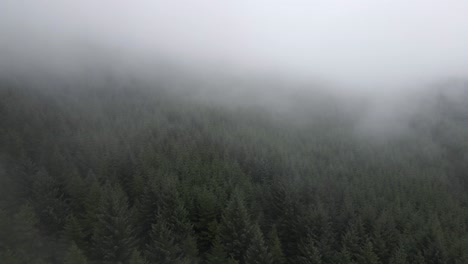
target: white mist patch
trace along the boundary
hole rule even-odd
[[[208,0],[195,1],[183,0],[149,0],[125,1],[119,0],[83,1],[27,1],[5,0],[0,3],[0,66],[4,67],[26,65],[50,66],[55,71],[64,70],[68,67],[77,67],[85,60],[104,50],[112,56],[123,56],[126,60],[158,60],[162,57],[196,68],[236,68],[250,72],[269,72],[303,78],[322,78],[356,85],[372,85],[386,83],[407,83],[423,81],[449,75],[466,76],[468,72],[468,2],[457,0],[374,1],[368,0],[349,1],[261,0],[222,1]],[[101,47],[94,51],[88,47]],[[83,56],[83,52],[89,52],[88,56]]]

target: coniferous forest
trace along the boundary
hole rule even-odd
[[[152,263],[263,264],[311,263],[416,264],[468,263],[468,108],[466,103],[456,103],[439,89],[425,99],[422,107],[416,109],[400,132],[389,135],[359,127],[363,107],[345,107],[331,96],[320,95],[310,104],[294,101],[294,110],[279,111],[247,104],[225,104],[220,100],[200,99],[203,95],[165,86],[120,81],[112,78],[87,81],[42,79],[30,82],[9,78],[2,80],[0,94],[0,263],[64,263],[68,264],[101,263],[147,264]]]

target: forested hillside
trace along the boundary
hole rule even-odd
[[[119,263],[132,264],[153,263],[262,264],[311,263],[416,264],[468,263],[468,98],[466,91],[454,97],[439,91],[427,95],[422,104],[405,122],[400,132],[389,135],[366,132],[361,118],[364,107],[343,107],[330,96],[305,100],[282,112],[266,107],[235,106],[188,96],[158,86],[111,80],[85,81],[27,82],[4,80],[0,85],[0,263]]]

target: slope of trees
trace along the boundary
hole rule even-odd
[[[276,264],[299,263],[399,263],[468,263],[468,118],[468,108],[453,107],[441,98],[429,114],[422,113],[410,124],[408,132],[397,137],[375,142],[356,136],[353,114],[322,109],[324,115],[314,112],[310,121],[305,113],[300,124],[262,109],[231,108],[179,98],[162,89],[141,89],[111,81],[98,83],[76,82],[57,82],[45,87],[4,81],[0,87],[0,263],[255,263]]]

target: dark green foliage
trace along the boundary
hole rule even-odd
[[[63,237],[66,241],[70,241],[83,248],[85,245],[85,235],[83,231],[83,229],[77,219],[72,215],[70,215],[67,219],[63,231]]]
[[[190,263],[196,262],[198,252],[195,238],[192,233],[192,224],[189,222],[188,213],[173,184],[168,178],[163,181],[153,183],[143,197],[140,208],[141,223],[152,225],[149,233],[149,237],[146,241],[146,252],[150,261],[156,261],[159,259],[165,263],[185,262]]]
[[[94,226],[92,241],[95,255],[99,260],[110,263],[124,262],[128,260],[136,243],[134,235],[134,228],[131,221],[132,217],[132,212],[129,207],[126,195],[118,186],[113,186],[107,185],[105,188],[101,198],[97,212],[97,220]]]
[[[389,264],[406,264],[408,263],[407,258],[407,254],[405,248],[401,246],[394,252],[389,261]]]
[[[244,263],[247,251],[251,244],[254,237],[254,229],[250,219],[250,216],[244,204],[243,195],[239,192],[235,190],[224,212],[219,228],[219,232],[220,238],[228,255],[241,263]]]
[[[206,259],[207,264],[222,264],[227,262],[228,261],[228,257],[224,249],[224,247],[220,241],[219,237],[217,237],[214,241],[210,251],[207,256],[207,261]]]
[[[134,250],[132,253],[132,254],[128,263],[131,264],[146,264],[148,263],[145,259],[140,253],[138,250]]]
[[[24,263],[21,261],[21,257],[16,255],[12,250],[8,249],[1,251],[0,254],[0,258],[4,263],[13,264],[19,264]]]
[[[298,258],[298,263],[309,264],[321,264],[323,263],[322,258],[322,256],[319,249],[315,244],[316,244],[314,241],[310,236],[307,240],[299,245],[301,254]]]
[[[221,211],[221,208],[219,208],[219,203],[218,199],[214,193],[207,189],[204,188],[199,190],[195,193],[194,202],[194,211],[195,220],[194,229],[198,238],[198,245],[201,252],[207,252],[215,238],[217,230],[218,224],[217,219]]]
[[[272,263],[275,264],[281,264],[285,263],[284,253],[283,253],[281,245],[281,242],[278,236],[276,227],[273,227],[269,235],[268,240],[268,249],[270,253],[272,259]]]
[[[155,224],[152,225],[152,229],[150,237],[151,241],[146,248],[146,255],[149,261],[153,263],[160,263],[164,264],[177,263],[197,263],[196,258],[196,246],[192,238],[188,236],[183,239],[180,239],[175,231],[171,229],[171,225],[167,223],[167,221],[162,218],[158,218]]]
[[[43,242],[40,236],[40,232],[37,228],[38,220],[35,212],[29,204],[25,204],[19,208],[18,212],[11,216],[7,216],[6,211],[0,211],[0,233],[1,237],[0,242],[0,253],[1,259],[5,259],[5,263],[8,259],[11,263],[29,263],[32,261],[41,261],[43,257]]]
[[[361,254],[358,259],[358,263],[369,264],[379,264],[380,262],[377,255],[374,253],[373,246],[372,242],[369,240],[364,244],[364,248],[362,249]]]
[[[336,262],[340,264],[352,264],[357,263],[352,259],[352,255],[351,254],[346,247],[343,247],[337,256],[337,260]]]
[[[80,250],[76,244],[72,244],[67,253],[63,263],[66,264],[86,264],[88,263],[85,256],[81,250]]]
[[[138,82],[129,87],[124,83],[113,81],[36,81],[31,89],[26,81],[17,80],[0,85],[0,263],[117,263],[128,264],[170,263],[245,264],[257,263],[390,264],[468,264],[468,131],[466,106],[447,103],[447,99],[435,97],[408,119],[404,131],[396,135],[369,135],[359,130],[364,109],[344,110],[331,99],[305,97],[312,105],[294,104],[294,114],[249,107],[226,107],[178,97],[172,91],[138,89]]]
[[[253,235],[252,240],[248,249],[245,256],[245,263],[260,264],[271,264],[274,262],[273,261],[272,257],[265,244],[263,236],[258,226],[256,225],[255,224],[253,231]]]
[[[34,177],[32,185],[32,198],[36,206],[36,211],[42,226],[46,229],[47,232],[54,234],[58,233],[65,223],[69,208],[65,197],[65,193],[59,180],[45,171],[40,169]]]
[[[84,239],[87,243],[86,252],[92,253],[93,247],[91,242],[94,230],[94,226],[97,221],[98,214],[98,210],[101,198],[101,189],[98,184],[97,181],[93,181],[90,185],[89,189],[86,196],[84,206],[84,212],[77,212],[82,216],[80,220],[81,225],[84,235]]]

